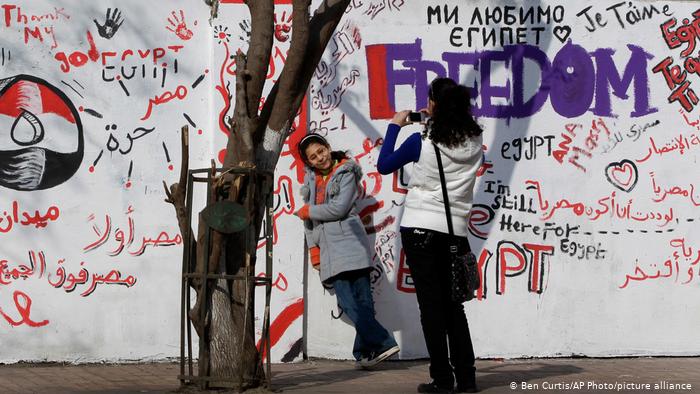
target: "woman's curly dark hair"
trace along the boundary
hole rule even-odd
[[[482,128],[474,119],[471,113],[470,95],[467,87],[458,84],[450,78],[436,78],[431,84],[429,90],[429,97],[434,103],[432,116],[427,122],[423,135],[428,137],[433,141],[451,148],[463,144],[467,138],[478,136],[483,132]]]

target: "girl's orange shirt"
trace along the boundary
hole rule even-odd
[[[318,205],[323,203],[325,199],[325,190],[328,182],[332,176],[336,169],[344,163],[346,159],[344,159],[335,163],[330,171],[325,175],[322,174],[318,171],[316,171],[316,188],[315,203]]]

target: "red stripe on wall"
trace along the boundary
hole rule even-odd
[[[299,298],[293,303],[289,305],[283,310],[278,315],[270,325],[270,349],[280,340],[282,336],[293,322],[303,314],[304,310],[304,302],[303,298]],[[262,339],[257,342],[257,347],[260,352]],[[262,355],[262,360],[265,360],[266,354],[263,348]]]
[[[370,119],[385,119],[393,117],[395,111],[390,104],[388,93],[387,78],[386,47],[383,45],[370,45],[366,47],[366,55],[368,67],[368,78],[370,106]]]

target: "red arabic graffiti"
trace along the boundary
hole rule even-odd
[[[3,212],[3,216],[0,216],[0,233],[7,233],[13,229],[16,225],[29,226],[33,225],[37,228],[43,228],[47,226],[48,222],[57,220],[60,215],[60,211],[57,206],[53,205],[48,208],[43,215],[38,209],[31,213],[27,211],[22,211],[20,216],[19,202],[13,201],[11,210]]]
[[[232,95],[229,90],[230,82],[226,82],[224,78],[224,73],[235,63],[228,44],[229,42],[230,33],[225,32],[228,28],[224,29],[220,26],[216,26],[214,29],[214,38],[217,39],[219,44],[223,45],[225,52],[219,72],[219,81],[215,88],[220,94],[224,104],[219,113],[218,122],[220,131],[223,132],[228,138],[229,132],[227,118],[227,114],[231,108],[232,104]],[[219,155],[219,161],[223,163],[226,149],[223,149]]]
[[[688,187],[674,186],[662,188],[656,184],[655,172],[650,172],[650,177],[652,181],[652,190],[656,196],[651,198],[653,202],[663,202],[669,195],[674,196],[681,196],[689,199],[690,201],[695,207],[700,206],[700,196],[695,196],[695,187],[692,182]]]
[[[46,260],[43,252],[38,253],[38,263],[37,261],[37,253],[34,251],[29,251],[29,265],[23,264],[19,264],[14,268],[10,269],[8,260],[4,259],[0,260],[0,285],[8,285],[19,279],[25,280],[30,277],[35,275],[37,271],[35,270],[38,268],[38,277],[42,278],[46,270]]]
[[[46,281],[54,288],[62,288],[65,292],[70,293],[77,289],[78,285],[89,284],[80,295],[84,297],[88,296],[93,293],[99,284],[116,284],[131,287],[138,281],[134,275],[128,275],[122,278],[122,274],[119,270],[113,269],[106,273],[96,273],[90,274],[89,270],[85,267],[86,263],[84,261],[80,263],[79,273],[67,272],[65,268],[65,259],[62,258],[57,260],[55,272],[49,272],[46,277]],[[30,278],[42,279],[47,271],[46,257],[43,251],[38,252],[31,250],[29,253],[29,264],[11,264],[8,260],[4,259],[0,260],[0,285],[9,285],[20,280],[24,281]]]
[[[394,223],[396,219],[392,214],[384,218],[381,222],[373,225],[373,217],[376,212],[380,209],[384,207],[384,201],[379,201],[365,207],[360,211],[359,216],[364,224],[366,233],[369,235],[381,232],[383,230]]]
[[[689,136],[684,136],[681,132],[677,136],[673,136],[671,140],[662,144],[658,144],[654,138],[655,137],[649,137],[649,145],[647,154],[642,159],[636,159],[636,163],[642,163],[648,160],[652,155],[657,156],[662,156],[669,153],[676,153],[680,155],[684,155],[688,151],[697,147],[700,146],[700,136],[694,132]]]
[[[539,207],[543,214],[540,218],[542,220],[548,220],[554,216],[558,211],[568,211],[579,217],[583,216],[592,221],[595,221],[605,216],[615,219],[640,222],[653,221],[660,227],[664,227],[675,218],[672,206],[665,212],[653,210],[639,210],[634,205],[634,198],[630,198],[625,201],[617,199],[617,192],[613,191],[609,196],[602,197],[596,201],[597,205],[589,204],[582,202],[570,201],[564,198],[551,205],[549,200],[543,197],[540,182],[533,180],[526,180],[527,189],[536,191]]]
[[[127,234],[120,227],[116,227],[113,235],[113,240],[116,241],[116,246],[108,252],[108,255],[113,256],[119,255],[124,249],[128,249],[132,245],[135,238],[134,221],[131,215],[134,211],[133,207],[129,206],[124,214],[127,215]],[[171,246],[182,244],[182,236],[178,233],[171,237],[166,231],[162,231],[154,238],[142,237],[140,246],[135,250],[129,250],[129,254],[135,256],[139,256],[143,254],[148,246],[155,247]],[[94,241],[83,247],[83,252],[88,252],[98,248],[108,242],[112,233],[112,220],[110,215],[105,214],[104,226],[98,228],[97,224],[93,224],[92,228],[98,238]],[[96,219],[96,215],[92,214],[87,217],[90,223]]]
[[[80,294],[83,297],[88,296],[94,292],[99,284],[114,284],[123,285],[127,287],[131,287],[136,284],[137,279],[130,274],[123,279],[120,271],[113,269],[106,274],[99,274],[93,273],[91,276],[89,272],[84,266],[84,262],[80,263],[81,268],[78,274],[70,273],[66,275],[65,269],[62,265],[66,259],[61,259],[56,263],[60,266],[55,271],[56,278],[55,282],[51,280],[51,274],[49,274],[48,282],[55,288],[63,288],[66,293],[74,292],[78,285],[83,285],[90,282],[89,286]]]
[[[692,246],[687,246],[685,238],[677,238],[670,240],[669,245],[673,247],[671,256],[661,264],[657,262],[648,264],[648,268],[642,269],[637,258],[633,274],[626,274],[624,283],[618,287],[621,289],[627,288],[631,283],[652,280],[659,280],[666,279],[673,280],[674,283],[685,285],[691,282],[700,275],[698,263],[700,262],[700,249],[696,248],[695,251]]]
[[[173,92],[167,91],[164,92],[160,95],[156,95],[153,99],[149,99],[148,107],[146,112],[144,116],[139,119],[144,120],[150,118],[154,106],[166,103],[174,99],[183,100],[187,96],[188,92],[187,88],[183,85],[179,85]]]

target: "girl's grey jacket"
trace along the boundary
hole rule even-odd
[[[371,250],[368,237],[358,214],[359,212],[356,202],[360,194],[359,184],[362,174],[361,167],[351,159],[346,159],[333,173],[326,186],[324,203],[320,205],[315,205],[316,187],[316,173],[307,167],[304,185],[300,190],[305,203],[309,204],[309,220],[304,221],[306,239],[309,247],[320,246],[320,279],[325,282],[342,272],[357,270],[371,267]]]

